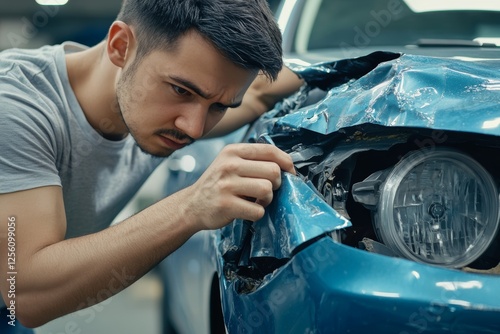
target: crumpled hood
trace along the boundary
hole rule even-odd
[[[273,127],[266,130],[270,133],[290,132],[296,129],[306,129],[322,134],[329,134],[343,128],[368,123],[394,127],[405,127],[428,128],[486,134],[498,136],[500,132],[500,72],[494,69],[500,68],[500,60],[481,60],[445,58],[377,52],[348,63],[345,60],[294,69],[313,87],[331,88],[326,97],[315,104],[301,108],[295,112],[274,120]],[[374,60],[382,62],[372,70]],[[268,117],[273,118],[272,111]],[[283,106],[278,104],[277,110]],[[467,114],[463,115],[466,108]]]
[[[485,60],[477,61],[377,52],[360,58],[325,63],[294,69],[308,84],[303,90],[279,104],[271,111],[262,116],[249,131],[245,140],[251,142],[263,141],[285,145],[299,162],[307,163],[308,158],[315,155],[322,156],[321,141],[346,128],[367,124],[384,127],[419,128],[498,135],[500,122],[500,72],[491,69],[500,67],[500,60]],[[351,223],[330,206],[307,179],[284,174],[282,185],[262,219],[254,223],[237,220],[221,230],[219,249],[229,267],[236,271],[255,265],[263,276],[289,260],[297,251],[317,238],[333,231],[350,227]],[[313,87],[328,91],[325,96],[311,105],[300,106],[301,98]],[[367,150],[378,145],[389,145],[383,141],[345,151],[350,155],[356,150]],[[332,157],[342,162],[342,146],[336,146]],[[296,148],[304,143],[305,149]]]

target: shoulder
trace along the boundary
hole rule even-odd
[[[54,64],[58,53],[64,52],[63,45],[48,45],[35,49],[24,49],[14,48],[5,50],[0,53],[0,77],[8,76],[13,70],[23,71],[24,75],[28,77],[31,75],[35,75],[43,71],[52,64]]]
[[[56,116],[57,106],[61,104],[61,80],[59,76],[59,67],[57,63],[58,53],[63,54],[62,46],[47,46],[41,48],[32,50],[14,49],[7,50],[0,53],[0,104],[3,108],[0,112],[0,117],[6,125],[9,121],[22,119],[27,120],[43,121],[52,118]]]
[[[49,94],[54,91],[54,86],[59,80],[59,73],[58,59],[62,57],[57,55],[64,52],[61,46],[47,46],[37,49],[9,49],[0,53],[0,97],[3,103],[12,100],[21,102],[23,96],[29,96],[29,100],[34,102],[38,100],[41,95],[49,95],[49,99],[54,97]]]

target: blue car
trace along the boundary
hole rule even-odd
[[[239,220],[218,231],[204,231],[194,236],[159,266],[165,278],[165,323],[173,333],[500,333],[500,242],[499,229],[500,139],[500,52],[497,44],[500,33],[500,8],[479,2],[375,1],[365,7],[345,1],[297,1],[283,1],[278,17],[284,29],[284,43],[289,66],[307,82],[297,93],[281,102],[246,129],[226,141],[263,142],[274,144],[292,156],[298,175],[282,174],[283,182],[262,219],[252,224]],[[357,14],[333,24],[344,28],[335,41],[320,47],[328,31],[326,15],[341,15],[349,9]],[[167,194],[196,180],[204,168],[197,172],[174,173],[168,184]],[[195,156],[197,150],[208,152],[201,142],[177,154]],[[432,23],[443,25],[443,30],[432,30]],[[400,46],[385,44],[395,39]],[[402,28],[413,24],[415,31]]]

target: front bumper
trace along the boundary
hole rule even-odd
[[[299,252],[284,266],[272,273],[256,291],[245,295],[237,293],[233,282],[222,278],[222,302],[228,333],[433,333],[500,333],[500,278],[425,265],[403,259],[389,257],[355,249],[335,242],[326,236]]]

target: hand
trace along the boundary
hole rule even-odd
[[[266,144],[233,144],[225,147],[214,161],[196,183],[187,189],[189,206],[188,214],[192,220],[198,223],[198,229],[214,229],[222,227],[237,218],[246,220],[255,221],[263,217],[266,207],[273,200],[273,191],[279,188],[281,184],[281,170],[295,174],[293,163],[289,155],[272,145]]]

